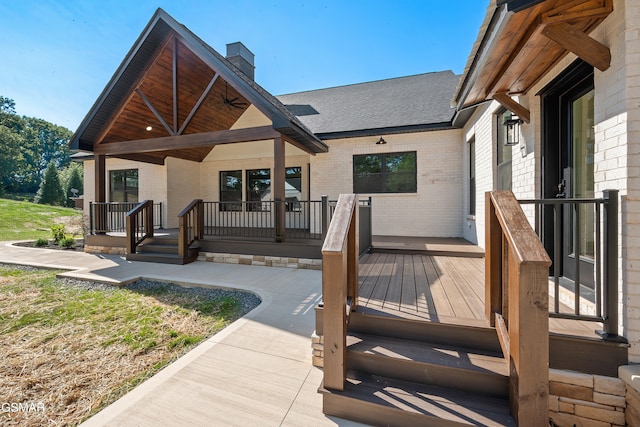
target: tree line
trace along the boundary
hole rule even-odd
[[[8,197],[21,198],[39,203],[64,206],[73,206],[73,201],[69,198],[83,193],[82,164],[71,161],[71,153],[67,145],[73,133],[67,129],[44,120],[32,117],[20,116],[16,113],[14,100],[0,95],[0,197]]]

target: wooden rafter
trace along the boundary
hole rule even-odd
[[[526,123],[530,123],[530,111],[512,98],[508,95],[504,93],[497,93],[492,97],[503,106],[514,113]]]
[[[220,74],[216,73],[211,80],[190,112],[176,134],[181,135],[184,131],[197,111],[204,101],[218,78]]]
[[[611,54],[609,48],[602,44],[571,24],[562,22],[550,25],[545,25],[542,30],[542,34],[557,43],[564,48],[572,52],[585,61],[602,71],[608,70],[611,60]]]
[[[178,134],[178,108],[179,104],[178,87],[178,44],[178,40],[174,36],[173,41],[172,73],[173,93],[173,135]]]
[[[142,90],[138,88],[135,91],[158,120],[165,128],[170,135],[175,135],[175,132],[173,130],[165,120],[142,91]],[[174,90],[175,92],[175,87]]]
[[[280,133],[276,131],[270,126],[230,130],[225,130],[183,135],[127,141],[107,143],[96,146],[94,150],[95,154],[103,154],[115,156],[134,153],[149,153],[174,150],[200,148],[211,147],[216,145],[234,143],[264,140],[268,140],[281,137]]]
[[[542,14],[542,23],[546,25],[550,24],[595,18],[603,18],[609,15],[613,10],[613,5],[612,0],[598,0],[585,3],[585,0],[574,0],[563,3],[551,10]]]

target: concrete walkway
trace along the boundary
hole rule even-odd
[[[225,287],[246,290],[258,294],[262,299],[260,306],[199,346],[85,422],[85,426],[322,426],[355,426],[362,425],[322,415],[322,397],[317,392],[323,373],[311,365],[310,336],[313,332],[315,319],[314,308],[321,298],[321,271],[197,262],[183,266],[125,261],[123,257],[17,247],[0,242],[0,263],[20,264],[68,270],[63,276],[115,283],[126,283],[142,278],[168,280],[185,285]]]

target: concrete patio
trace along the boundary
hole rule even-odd
[[[246,290],[258,294],[263,301],[257,308],[196,348],[85,422],[84,426],[139,426],[143,425],[166,426],[180,425],[203,426],[221,425],[230,426],[324,426],[356,426],[360,424],[324,416],[322,412],[322,398],[317,392],[323,372],[311,365],[310,336],[314,329],[314,308],[321,298],[321,271],[199,262],[181,266],[126,261],[121,257],[52,250],[17,247],[5,242],[0,244],[0,263],[18,264],[68,270],[64,275],[76,278],[115,283],[127,283],[141,278],[166,280],[185,285],[224,287]]]

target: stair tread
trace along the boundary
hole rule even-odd
[[[418,341],[354,332],[350,332],[347,338],[348,351],[362,353],[403,360],[469,370],[479,372],[504,376],[509,376],[505,360],[502,355],[494,352],[471,349],[458,346],[422,341]]]
[[[439,387],[398,380],[380,376],[351,372],[345,383],[345,390],[341,392],[328,390],[321,388],[322,393],[353,399],[371,404],[378,405],[391,409],[436,418],[463,425],[506,426],[515,426],[516,424],[509,412],[509,404],[507,399],[480,395]],[[355,404],[351,406],[354,412],[358,409]],[[391,422],[386,420],[379,420],[383,424]]]

